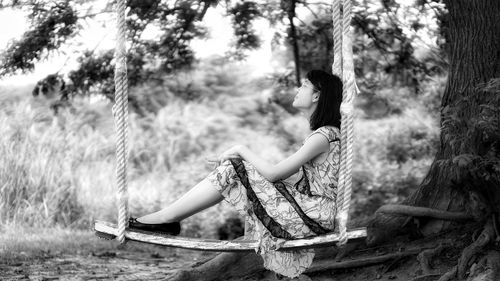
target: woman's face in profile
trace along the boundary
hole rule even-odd
[[[300,87],[297,88],[295,97],[293,101],[292,106],[298,109],[308,109],[312,107],[316,102],[317,104],[318,96],[319,92],[315,90],[313,84],[307,79],[303,79]]]

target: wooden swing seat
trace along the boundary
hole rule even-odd
[[[191,238],[167,235],[158,233],[139,230],[126,229],[125,234],[125,239],[146,243],[187,249],[207,251],[221,251],[225,252],[242,251],[253,251],[258,245],[258,241],[252,240],[225,240],[207,239]],[[334,245],[339,239],[339,233],[330,233],[328,234],[308,238],[286,241],[278,251],[282,249],[293,249],[316,248],[330,246]],[[118,230],[117,225],[109,222],[96,220],[94,226],[94,230],[97,236],[108,239],[115,239],[118,234]],[[366,237],[366,227],[347,230],[347,240],[362,239]]]

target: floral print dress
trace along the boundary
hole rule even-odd
[[[275,251],[287,240],[311,237],[337,231],[336,220],[336,204],[340,155],[340,132],[338,128],[333,126],[323,126],[310,133],[302,144],[312,135],[317,133],[323,135],[330,143],[329,151],[322,154],[305,163],[297,172],[286,179],[270,182],[259,173],[251,163],[242,159],[234,158],[224,161],[207,176],[209,180],[221,193],[226,201],[232,204],[245,219],[245,239],[259,241],[259,246],[255,250],[264,259],[264,267],[277,273],[291,278],[296,277],[306,270],[311,264],[315,254],[314,249]]]

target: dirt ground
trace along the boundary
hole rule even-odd
[[[130,249],[96,252],[54,253],[46,253],[37,256],[23,257],[22,252],[18,258],[7,261],[0,261],[0,280],[140,280],[170,280],[172,276],[177,270],[209,258],[217,254],[212,252],[202,252],[179,249],[175,249],[168,254],[153,251],[149,253],[134,251]],[[295,281],[324,281],[328,280],[335,281],[339,280],[346,281],[375,280],[385,281],[393,280],[408,281],[419,275],[419,265],[415,256],[410,256],[384,263],[360,268],[353,268],[317,273],[309,273],[301,276]],[[262,274],[245,280],[251,281],[264,280],[269,281],[280,280],[270,270]],[[286,278],[280,281],[290,280]]]
[[[202,262],[215,256],[218,252],[207,252],[155,246],[131,241],[123,246],[115,242],[97,242],[86,234],[79,239],[90,244],[83,245],[79,241],[78,246],[56,247],[46,242],[37,241],[36,245],[46,244],[42,250],[32,251],[36,247],[32,244],[20,250],[15,249],[7,256],[0,255],[0,280],[170,280],[178,270],[187,268],[191,265]],[[392,280],[407,281],[413,280],[426,281],[436,280],[451,267],[456,264],[459,253],[458,249],[449,249],[431,261],[435,274],[424,276],[415,254],[390,260],[385,262],[367,266],[305,273],[292,281],[360,281],[365,280],[388,281]],[[423,241],[416,241],[412,243],[394,244],[390,247],[385,247],[373,249],[360,249],[343,258],[342,261],[355,260],[389,254],[415,247],[431,248],[437,246],[441,239],[436,238]],[[272,271],[266,271],[261,274],[233,280],[258,281],[288,281],[288,278],[279,279]],[[463,247],[463,238],[448,236],[443,238],[448,241],[452,240],[458,246]]]
[[[72,253],[43,253],[36,256],[26,256],[22,253],[14,259],[0,261],[0,280],[123,280],[168,280],[170,275],[175,271],[196,261],[201,260],[216,254],[182,250],[175,250],[161,253],[154,251],[152,253],[138,252],[131,249],[109,250],[98,252],[93,251],[89,252],[79,251]]]
[[[125,251],[106,251],[97,253],[53,254],[49,254],[22,260],[5,262],[0,260],[1,280],[134,280],[169,280],[175,271],[194,262],[208,258],[206,254],[184,252],[173,256],[165,257],[156,253],[150,254]],[[367,268],[358,269],[340,270],[336,272],[303,275],[296,281],[316,280],[410,280],[409,275],[413,266],[404,266],[406,274],[399,271],[387,272],[388,266],[378,265]],[[271,271],[248,280],[279,280]],[[411,264],[411,260],[407,259],[402,261]]]

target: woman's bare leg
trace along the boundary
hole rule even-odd
[[[159,211],[137,218],[138,222],[153,224],[163,223],[179,221],[222,201],[223,197],[217,189],[213,187],[209,180],[205,178],[177,200],[167,207]]]

